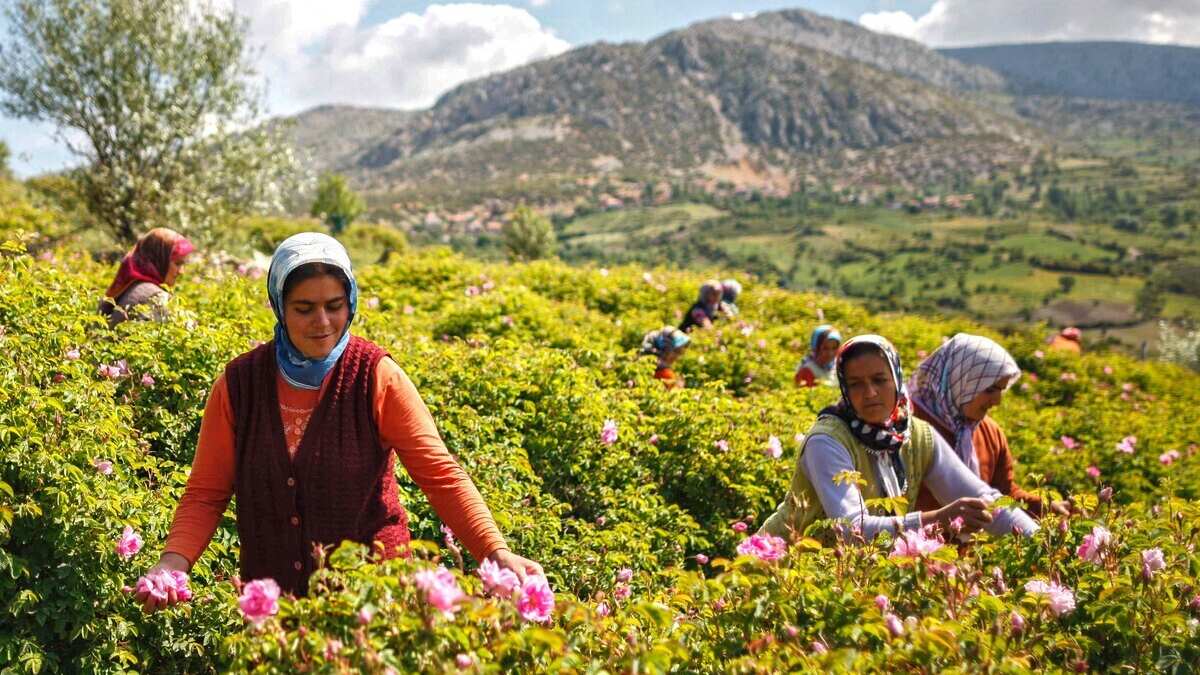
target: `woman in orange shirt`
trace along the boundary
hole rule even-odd
[[[662,381],[668,389],[685,387],[684,377],[673,372],[672,366],[690,342],[690,337],[684,332],[671,326],[664,326],[662,329],[650,332],[644,336],[641,350],[642,354],[656,355],[658,359],[654,377]]]
[[[393,459],[397,456],[440,516],[479,561],[487,559],[523,578],[542,573],[541,566],[510,551],[473,482],[448,452],[427,409],[409,378],[380,347],[350,334],[349,327],[356,310],[357,287],[348,256],[337,241],[320,233],[304,233],[286,239],[273,254],[267,288],[277,321],[273,340],[231,361],[215,384],[206,406],[192,471],[158,563],[149,573],[162,569],[187,571],[206,548],[231,497],[235,495],[242,579],[273,578],[282,589],[302,596],[315,566],[314,546],[335,546],[346,539],[370,545],[381,559],[406,554],[408,540],[407,515],[398,498]],[[172,593],[164,601],[140,592],[135,596],[147,612],[176,603]]]
[[[1000,492],[1024,503],[1026,511],[1039,518],[1046,506],[1038,495],[1026,491],[1014,482],[1014,458],[1002,428],[986,413],[1001,402],[1003,395],[1019,378],[1020,370],[1015,361],[1001,345],[986,337],[959,333],[940,347],[918,366],[908,385],[915,416],[929,423],[953,448],[959,459],[986,483]],[[925,510],[941,506],[929,491],[923,489],[918,498],[917,508]],[[1069,513],[1069,501],[1051,503],[1048,508],[1062,515]]]

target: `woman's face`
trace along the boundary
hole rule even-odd
[[[330,353],[340,340],[349,320],[349,304],[344,285],[337,277],[330,275],[321,275],[304,280],[294,286],[284,301],[284,322],[290,342],[308,359],[323,359]]]
[[[998,405],[1001,401],[1008,385],[1010,377],[1002,377],[961,408],[962,415],[972,422],[982,421],[990,409]]]
[[[840,343],[836,340],[830,339],[824,339],[819,346],[816,355],[817,362],[821,364],[827,364],[833,361]]]
[[[164,280],[164,284],[168,286],[174,286],[177,279],[186,260],[176,260],[172,259],[169,264]]]
[[[846,388],[855,411],[862,420],[874,425],[880,425],[888,420],[897,402],[894,382],[889,364],[883,356],[874,352],[867,352],[845,363],[844,370]]]

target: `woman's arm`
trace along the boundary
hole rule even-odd
[[[938,501],[949,506],[939,510],[941,512],[952,507],[960,500],[978,499],[990,504],[1001,496],[1000,492],[985,483],[964,464],[940,435],[934,432],[935,454],[924,480]],[[1014,528],[1028,536],[1039,528],[1026,512],[1018,508],[1005,508],[994,514],[991,521],[982,526],[990,533],[996,535],[1009,534]]]
[[[852,525],[860,526],[865,539],[870,540],[883,530],[895,534],[900,530],[916,529],[920,527],[920,513],[913,511],[902,517],[892,516],[876,516],[864,514],[862,495],[857,485],[852,483],[836,484],[833,477],[844,471],[855,471],[849,452],[833,438],[823,433],[807,437],[801,458],[800,467],[816,490],[826,517],[843,520]]]
[[[375,412],[383,445],[394,449],[405,468],[427,497],[437,514],[463,542],[476,560],[482,561],[495,551],[507,548],[503,537],[482,497],[471,479],[445,447],[432,417],[412,382],[393,360],[385,357],[376,368]]]
[[[223,373],[213,386],[203,415],[197,448],[188,482],[176,511],[164,548],[165,553],[174,553],[183,557],[189,565],[193,564],[209,543],[233,494],[235,477],[234,422],[225,379]]]

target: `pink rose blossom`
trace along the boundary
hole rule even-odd
[[[184,602],[192,599],[192,593],[189,586],[187,574],[178,570],[160,569],[137,579],[136,592],[145,592],[160,602],[168,599],[170,591],[174,591],[177,599]]]
[[[1100,477],[1101,473],[1097,466],[1091,465],[1086,469],[1086,473],[1089,477],[1093,479],[1097,479]]]
[[[1122,391],[1125,393],[1132,393],[1136,386],[1132,383],[1127,382],[1122,384]]]
[[[889,613],[884,616],[884,623],[893,637],[899,637],[903,635],[904,631],[904,626],[900,619],[895,614]]]
[[[411,315],[415,313],[415,308],[411,305],[406,304],[402,310],[403,314],[407,315]]]
[[[265,620],[278,612],[278,599],[280,595],[280,589],[278,585],[272,578],[253,580],[244,586],[238,602],[244,618],[255,624],[260,624]]]
[[[603,425],[600,440],[603,445],[610,446],[616,442],[618,438],[618,430],[616,421],[608,418]]]
[[[656,445],[659,441],[659,437],[656,433],[649,436],[648,443],[652,445]]]
[[[1060,441],[1065,448],[1069,450],[1073,450],[1079,447],[1078,442],[1073,438],[1066,435],[1060,436]]]
[[[632,589],[628,584],[620,583],[615,586],[613,590],[613,596],[615,600],[624,600],[630,597]]]
[[[607,602],[603,602],[603,601],[597,604],[595,612],[598,616],[602,617],[606,617],[610,615],[611,610]]]
[[[700,565],[706,565],[710,560],[708,556],[702,553],[698,553],[695,557],[696,562]]]
[[[1114,370],[1110,365],[1106,365],[1103,367],[1103,371],[1105,375],[1112,375],[1114,371]]]
[[[93,461],[93,465],[98,473],[106,476],[113,474],[113,465],[111,461],[97,458]]]
[[[965,522],[962,516],[956,516],[949,524],[949,528],[952,533],[957,534],[961,532],[965,524]]]
[[[418,588],[425,593],[426,601],[440,611],[448,618],[453,616],[458,604],[466,597],[461,590],[453,574],[442,565],[436,569],[419,571],[414,576],[414,581]]]
[[[472,666],[474,662],[473,658],[469,655],[465,653],[459,653],[456,657],[456,664],[459,669],[466,669]]]
[[[782,538],[769,535],[761,535],[755,534],[742,541],[737,547],[737,552],[741,555],[752,556],[764,561],[770,562],[781,559],[786,555],[788,547],[786,541]]]
[[[474,297],[480,295],[482,291],[478,286],[472,285],[466,289],[465,293],[467,297]]]
[[[367,300],[366,304],[369,309],[377,309],[380,305],[380,298],[373,296]]]
[[[757,343],[758,348],[761,349],[766,349],[768,344],[766,340],[767,339],[759,339]]]
[[[127,525],[124,529],[116,544],[115,549],[118,555],[127,560],[131,558],[139,552],[143,544],[142,538],[137,533],[133,531],[132,527]]]
[[[1060,617],[1074,610],[1076,605],[1074,594],[1069,588],[1064,587],[1053,581],[1048,582],[1040,579],[1027,582],[1024,589],[1029,593],[1046,598],[1052,611],[1056,617]]]
[[[1137,440],[1136,436],[1129,435],[1123,438],[1121,442],[1117,444],[1116,449],[1120,452],[1127,454],[1134,454]]]
[[[943,544],[938,537],[929,537],[923,529],[906,531],[895,539],[892,551],[889,556],[893,558],[899,557],[918,558],[932,553],[942,548]]]
[[[1183,456],[1176,450],[1172,449],[1160,455],[1159,458],[1160,463],[1168,467]]]
[[[507,327],[510,327],[514,325],[514,320],[510,315],[505,315],[501,317],[501,324]]]
[[[1111,486],[1107,486],[1103,488],[1098,492],[1099,500],[1106,503],[1111,501],[1113,496],[1113,489]]]
[[[544,576],[537,575],[530,575],[522,586],[516,604],[518,612],[526,621],[544,623],[550,621],[555,604],[555,596]]]
[[[728,441],[724,439],[720,439],[714,443],[715,448],[720,452],[728,452],[730,447]]]
[[[823,654],[828,652],[828,648],[823,642],[818,640],[813,642],[811,646],[811,651],[816,654]]]
[[[77,360],[82,356],[78,348],[72,348],[67,351],[65,355],[65,359],[72,361]]]
[[[621,568],[617,573],[616,578],[618,582],[629,582],[633,578],[634,574],[632,569],[628,568]]]
[[[607,277],[609,274],[609,270],[606,268],[600,268],[599,270],[599,274],[603,277]]]
[[[143,375],[140,381],[141,385],[148,388],[154,386],[155,382],[154,378],[148,373]]]
[[[595,518],[595,524],[598,526],[604,526],[606,522],[606,517],[602,515]]]
[[[1060,381],[1077,381],[1077,376],[1072,372],[1063,372],[1060,376]]]
[[[1141,551],[1141,556],[1143,564],[1143,574],[1146,578],[1150,578],[1154,573],[1163,570],[1166,565],[1161,548],[1153,548]]]
[[[879,594],[875,597],[874,602],[875,606],[882,612],[887,611],[890,607],[890,602],[887,596],[882,594]]]
[[[343,648],[343,644],[340,640],[332,639],[326,643],[326,646],[324,652],[324,656],[326,660],[331,660],[337,656]]]
[[[731,527],[735,532],[744,532],[748,529],[748,525],[744,522],[739,521],[734,523]]]
[[[1088,562],[1099,563],[1102,551],[1112,543],[1111,533],[1107,529],[1102,526],[1096,525],[1090,534],[1084,536],[1082,543],[1077,548],[1076,553],[1079,558]]]
[[[1022,615],[1015,611],[1013,611],[1010,616],[1010,623],[1014,634],[1019,634],[1023,632],[1025,627],[1025,620]]]
[[[1036,350],[1033,354],[1034,357],[1038,359],[1043,359],[1045,355],[1043,351],[1041,350]]]
[[[780,439],[774,435],[770,435],[768,439],[764,453],[767,456],[774,459],[779,459],[782,455],[782,445]]]
[[[368,625],[374,616],[376,611],[374,607],[370,605],[366,605],[361,608],[357,614],[357,620],[360,625]]]
[[[503,597],[510,597],[520,584],[518,577],[512,570],[500,568],[498,564],[488,558],[479,567],[477,573],[483,581],[485,589],[489,593]]]

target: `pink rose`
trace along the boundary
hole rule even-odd
[[[1117,444],[1116,449],[1120,452],[1127,454],[1134,454],[1137,440],[1136,436],[1129,435],[1123,438],[1121,442]]]
[[[1023,632],[1025,627],[1025,621],[1022,615],[1015,611],[1013,611],[1010,616],[1010,623],[1014,634],[1019,634]]]
[[[459,669],[466,669],[473,665],[474,661],[472,657],[465,653],[459,653],[456,657],[456,664]]]
[[[894,637],[900,637],[904,632],[903,622],[894,614],[889,613],[884,616],[884,622],[890,633]]]
[[[696,562],[700,565],[706,565],[710,560],[708,556],[702,553],[698,553],[695,557]]]
[[[824,654],[828,652],[828,648],[823,642],[818,640],[813,642],[811,646],[811,651],[816,654]]]
[[[72,348],[67,351],[65,355],[65,359],[72,361],[77,360],[82,356],[78,348]]]
[[[1066,449],[1071,450],[1075,449],[1080,446],[1077,441],[1071,437],[1066,435],[1059,437],[1062,444]]]
[[[628,584],[620,583],[615,586],[613,590],[613,596],[615,600],[624,600],[631,596],[631,588]]]
[[[744,532],[748,529],[748,525],[745,522],[739,521],[734,523],[731,527],[736,532]]]
[[[656,445],[659,441],[659,437],[656,433],[649,436],[648,443],[652,445]]]
[[[160,569],[138,579],[135,591],[148,593],[152,597],[159,601],[167,601],[170,591],[174,591],[177,599],[186,602],[192,598],[192,593],[189,586],[187,574],[178,570]]]
[[[1097,466],[1091,465],[1086,469],[1086,473],[1089,477],[1093,479],[1097,479],[1100,477],[1101,473]]]
[[[610,446],[616,442],[618,438],[618,430],[616,421],[608,418],[604,423],[602,429],[600,438],[602,445]]]
[[[280,589],[275,580],[268,578],[254,580],[244,585],[238,603],[245,619],[257,625],[261,623],[278,612],[278,599],[280,595]]]
[[[605,602],[601,601],[597,606],[595,612],[598,616],[602,617],[606,617],[610,615],[611,611],[609,605]]]
[[[890,606],[890,602],[887,596],[882,594],[880,594],[875,597],[874,602],[877,608],[882,612],[887,611]]]
[[[416,586],[425,593],[426,601],[440,611],[447,617],[452,617],[459,603],[466,597],[459,587],[453,574],[442,565],[433,570],[423,570],[413,575]]]
[[[369,309],[377,309],[380,305],[380,298],[373,296],[368,299],[366,304]]]
[[[1163,554],[1160,548],[1154,548],[1141,551],[1141,556],[1143,564],[1143,574],[1148,580],[1155,573],[1164,569],[1166,565]]]
[[[769,457],[775,459],[779,459],[782,455],[783,450],[780,439],[774,435],[770,435],[768,439],[764,454]]]
[[[721,439],[714,443],[715,448],[720,452],[727,452],[730,448],[729,444],[726,439]]]
[[[530,575],[526,580],[520,590],[516,603],[518,613],[527,621],[542,623],[548,622],[551,618],[555,603],[555,596],[544,576],[538,575]]]
[[[518,577],[512,570],[500,568],[494,561],[488,559],[483,562],[477,571],[484,584],[485,589],[490,593],[503,597],[510,597],[520,584]]]
[[[341,640],[333,639],[326,643],[324,655],[326,660],[332,660],[339,654],[343,647]]]
[[[1183,456],[1176,450],[1172,449],[1160,455],[1159,462],[1165,466],[1169,466],[1179,459]]]
[[[1081,559],[1089,562],[1096,563],[1100,562],[1100,556],[1104,548],[1108,547],[1112,541],[1111,534],[1105,527],[1096,525],[1090,534],[1085,535],[1082,542],[1076,551],[1077,556]]]
[[[113,474],[113,465],[111,461],[97,458],[93,461],[93,465],[97,472],[105,476]]]
[[[121,535],[118,539],[115,548],[118,555],[127,560],[131,558],[139,552],[143,543],[142,538],[133,530],[131,526],[125,526]]]
[[[1053,581],[1048,582],[1040,579],[1027,582],[1024,589],[1031,594],[1043,597],[1047,600],[1052,611],[1056,617],[1060,617],[1074,610],[1075,606],[1075,598],[1073,592],[1068,588],[1064,587]]]
[[[632,579],[634,574],[632,569],[628,568],[621,568],[618,572],[616,576],[617,581],[624,583],[628,582]]]
[[[154,378],[148,373],[143,375],[140,381],[141,385],[148,388],[154,386],[155,382]]]
[[[407,315],[411,315],[415,313],[415,308],[411,305],[406,304],[402,310],[403,314]]]
[[[764,561],[771,562],[783,558],[787,552],[787,544],[785,540],[779,537],[755,534],[742,541],[737,548],[737,552],[741,555],[752,556]]]
[[[906,531],[894,540],[893,548],[889,556],[893,558],[900,557],[916,558],[930,554],[942,548],[943,544],[940,538],[928,536],[923,529]]]
[[[374,616],[376,611],[374,607],[370,605],[366,605],[361,608],[357,614],[357,620],[360,625],[368,625]]]

